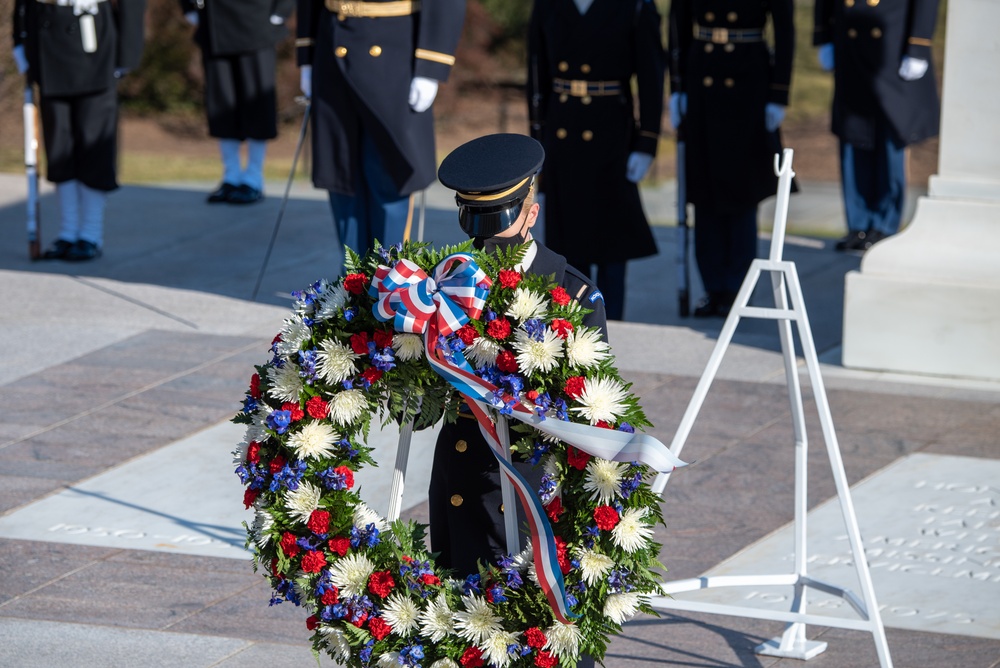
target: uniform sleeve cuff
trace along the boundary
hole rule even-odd
[[[789,86],[785,84],[772,83],[769,89],[767,98],[769,103],[773,103],[788,107],[789,101]]]
[[[640,130],[633,139],[631,149],[632,152],[637,152],[644,153],[655,156],[659,141],[659,135],[650,131]]]

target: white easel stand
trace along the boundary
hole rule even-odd
[[[795,446],[795,498],[794,521],[795,572],[788,574],[709,576],[662,583],[663,596],[652,597],[651,604],[656,609],[712,613],[788,622],[783,634],[757,646],[757,654],[807,660],[826,650],[827,643],[805,639],[806,623],[871,632],[873,636],[881,668],[891,668],[892,664],[855,513],[807,316],[795,263],[781,260],[793,172],[791,168],[793,150],[785,148],[783,162],[775,155],[775,172],[780,176],[769,260],[755,259],[745,279],[671,445],[671,451],[679,456],[741,317],[777,320],[793,419]],[[807,439],[803,406],[791,327],[792,320],[796,324],[814,394],[827,451],[862,593],[863,601],[848,589],[811,578],[807,573]],[[671,594],[717,587],[793,585],[794,597],[789,612],[706,602],[676,600]],[[810,587],[848,601],[860,619],[846,619],[807,613],[807,591]],[[762,271],[770,272],[775,307],[749,307],[748,303]],[[670,474],[660,474],[654,483],[653,492],[662,493]]]

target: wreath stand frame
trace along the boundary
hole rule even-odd
[[[873,635],[881,668],[893,667],[868,565],[865,557],[856,515],[835,431],[795,264],[782,258],[792,176],[792,149],[785,148],[782,158],[775,154],[773,165],[779,181],[769,260],[755,259],[746,276],[707,365],[670,446],[672,452],[679,456],[717,372],[741,317],[777,320],[792,413],[795,444],[795,493],[794,524],[795,572],[788,574],[708,576],[661,583],[663,596],[652,597],[650,603],[656,609],[712,613],[788,622],[783,634],[754,648],[757,654],[805,660],[815,657],[826,649],[827,642],[807,640],[805,636],[807,623],[869,632]],[[792,320],[796,324],[818,411],[821,426],[862,594],[862,599],[848,589],[809,577],[807,570],[807,440],[804,411],[791,328]],[[671,594],[720,587],[769,586],[794,586],[794,595],[789,612],[725,604],[673,599]],[[807,590],[811,588],[846,600],[861,619],[843,619],[806,612]],[[764,270],[770,273],[775,307],[749,307],[749,300]],[[670,474],[660,474],[652,486],[653,491],[662,495]]]

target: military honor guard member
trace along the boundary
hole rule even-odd
[[[222,183],[206,199],[210,203],[250,204],[263,199],[263,171],[267,142],[277,137],[276,62],[276,45],[286,34],[285,21],[294,9],[294,0],[179,0],[187,22],[196,26],[194,37],[201,50],[205,80],[205,105],[210,136],[218,139],[223,169]],[[245,165],[240,162],[243,143],[248,147]]]
[[[298,0],[296,45],[303,92],[312,99],[313,184],[328,191],[334,219],[342,244],[362,254],[378,240],[384,247],[409,239],[413,208],[411,195],[427,187],[435,179],[436,161],[432,106],[440,82],[447,81],[463,25],[465,4],[462,0],[391,0],[384,2],[329,0]]]
[[[899,231],[905,199],[905,147],[938,135],[940,107],[930,50],[938,12],[938,0],[816,0],[813,43],[818,46],[821,66],[834,72],[835,88],[832,109],[832,131],[840,139],[840,163],[848,234],[835,245],[836,250],[866,250],[878,241]]]
[[[144,0],[15,0],[13,20],[14,57],[20,71],[39,88],[40,110],[48,179],[55,184],[60,210],[60,229],[58,237],[42,258],[81,261],[96,259],[102,252],[106,198],[117,186],[118,78],[139,65],[143,46]]]
[[[778,131],[788,105],[794,47],[793,0],[672,0],[670,11],[671,120],[675,127],[681,126],[686,145],[687,200],[694,205],[694,239],[696,260],[706,296],[692,313],[696,317],[726,316],[757,252],[757,208],[760,201],[776,193],[777,179],[773,170],[773,156],[782,152]],[[773,28],[773,51],[765,38],[765,29],[769,18]]]
[[[660,17],[652,0],[535,0],[530,24],[527,89],[532,136],[543,144],[546,154],[539,190],[544,196],[545,242],[586,274],[596,265],[596,280],[606,299],[607,316],[618,321],[624,317],[626,261],[657,254],[657,248],[643,210],[637,183],[644,177],[656,153],[662,117],[664,65]],[[634,104],[631,82],[635,76],[639,105]]]

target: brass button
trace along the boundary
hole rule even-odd
[[[347,54],[347,48],[343,46],[340,46],[335,49],[335,53],[336,57],[341,58],[345,57]]]
[[[730,78],[726,78],[724,81],[724,85],[728,88],[732,88],[735,84],[734,79]]]
[[[735,23],[738,18],[738,14],[734,11],[730,11],[727,15],[727,20],[731,23]]]
[[[855,3],[855,0],[845,0],[845,6],[849,8],[853,7]]]
[[[585,130],[582,134],[582,139],[585,141],[591,141],[593,137],[593,132],[589,130]]]
[[[560,62],[559,62],[557,67],[560,72],[564,72],[568,71],[569,67],[567,62],[566,61],[562,61]]]
[[[713,12],[710,11],[705,13],[705,18],[706,22],[711,22],[715,20],[715,16]]]
[[[467,442],[464,440],[458,440],[455,445],[456,452],[462,453],[467,450]]]
[[[463,496],[456,494],[451,496],[450,501],[451,505],[455,507],[461,506],[464,501]]]
[[[878,5],[879,4],[879,0],[867,0],[867,4],[872,7],[874,7]]]
[[[710,43],[705,43],[704,47],[704,51],[707,53],[711,53],[714,49],[714,44]]]
[[[382,53],[382,48],[378,45],[373,45],[369,50],[369,54],[373,57],[379,57]]]
[[[568,101],[568,94],[560,94],[559,99],[560,103],[564,103]]]
[[[882,36],[882,32],[880,28],[876,27],[871,29],[871,36],[876,39],[878,39]]]
[[[581,103],[585,105],[589,105],[592,101],[592,97],[588,95],[581,97]]]
[[[591,66],[588,64],[582,64],[580,68],[582,73],[586,74],[591,72]]]
[[[703,80],[703,85],[706,87],[711,87],[713,84],[713,78],[710,76],[706,76]]]
[[[501,503],[498,508],[500,514],[503,514],[504,512],[504,505],[505,504]]]
[[[556,132],[556,135],[558,139],[565,139],[567,135],[567,131],[563,128],[559,128]]]
[[[849,28],[847,32],[849,38],[853,38],[852,39],[857,37],[857,30],[853,28]]]
[[[727,53],[731,53],[736,49],[735,44],[731,43],[727,43],[723,48]]]

